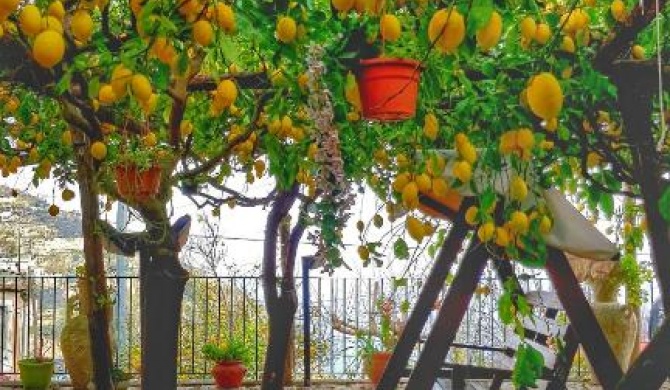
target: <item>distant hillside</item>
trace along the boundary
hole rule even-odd
[[[58,216],[53,217],[48,214],[49,203],[37,197],[24,193],[20,193],[17,198],[11,196],[11,189],[5,186],[0,186],[0,222],[19,223],[23,226],[42,226],[50,229],[54,237],[63,238],[78,238],[82,236],[81,223],[81,217],[79,213],[61,211]]]

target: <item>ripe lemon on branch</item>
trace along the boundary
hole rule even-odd
[[[452,53],[457,49],[464,39],[465,35],[465,30],[464,17],[454,8],[449,9],[442,9],[436,12],[432,17],[429,23],[428,30],[428,35],[431,43],[434,43],[437,48],[443,53]]]
[[[297,31],[297,25],[294,19],[288,16],[283,16],[278,19],[276,27],[276,31],[277,39],[283,43],[287,44],[291,43],[296,39]]]
[[[45,68],[51,68],[62,61],[65,51],[65,42],[61,34],[52,30],[46,30],[37,36],[33,44],[32,53],[35,60],[39,65]]]
[[[389,14],[384,14],[380,20],[380,30],[383,41],[394,42],[399,38],[401,34],[401,26],[400,22],[396,16]]]
[[[500,15],[494,10],[486,26],[481,29],[477,31],[476,35],[477,45],[484,51],[488,51],[498,43],[500,39],[502,32],[502,19]]]
[[[78,10],[74,15],[71,20],[71,30],[73,35],[78,41],[83,42],[87,42],[90,38],[93,32],[93,20],[89,12],[84,10]]]
[[[531,78],[530,83],[527,89],[526,95],[530,109],[537,116],[545,120],[549,120],[557,117],[561,110],[564,98],[561,87],[556,78],[551,73],[545,72]]]

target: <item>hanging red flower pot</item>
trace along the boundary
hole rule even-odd
[[[363,118],[384,121],[397,121],[412,118],[415,114],[421,70],[420,62],[410,59],[385,58],[361,59],[361,67],[358,78],[363,114]]]
[[[141,203],[153,198],[158,193],[161,176],[161,168],[158,166],[153,166],[147,169],[140,169],[136,165],[131,163],[117,166],[115,170],[117,190],[119,194],[125,199],[135,201]]]

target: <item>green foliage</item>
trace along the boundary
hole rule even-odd
[[[202,352],[206,359],[216,362],[222,362],[239,361],[246,365],[251,364],[251,352],[244,340],[233,338],[229,338],[220,346],[213,344],[205,344],[202,349]]]
[[[664,191],[659,203],[658,207],[661,214],[666,221],[670,223],[670,186],[668,186]]]
[[[519,344],[515,357],[516,359],[514,369],[512,376],[512,380],[516,388],[535,387],[537,379],[541,376],[544,366],[544,359],[542,354],[529,345],[525,344]]]

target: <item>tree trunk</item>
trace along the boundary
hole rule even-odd
[[[159,247],[148,247],[140,251],[141,270],[142,352],[142,389],[147,390],[168,390],[177,388],[177,357],[179,345],[179,332],[183,294],[188,275],[179,262],[178,254],[173,248]]]
[[[297,185],[290,190],[279,193],[268,216],[265,234],[263,266],[263,285],[266,309],[268,314],[269,336],[264,367],[262,390],[271,390],[283,388],[285,365],[291,332],[293,327],[294,316],[297,309],[297,296],[293,274],[297,245],[304,231],[304,226],[300,220],[291,233],[282,264],[282,278],[279,284],[277,276],[277,257],[279,226],[286,217],[294,204],[298,193]]]
[[[106,278],[104,265],[102,241],[100,235],[96,233],[96,224],[100,217],[98,201],[98,194],[94,179],[94,162],[85,148],[77,154],[77,173],[79,185],[82,217],[82,227],[84,243],[85,270],[90,283],[89,294],[89,301],[95,304],[89,305],[87,316],[91,343],[91,351],[93,366],[93,380],[97,390],[113,390],[112,377],[112,361],[111,340],[109,332],[109,320],[107,307],[96,304],[96,297],[107,296]]]

